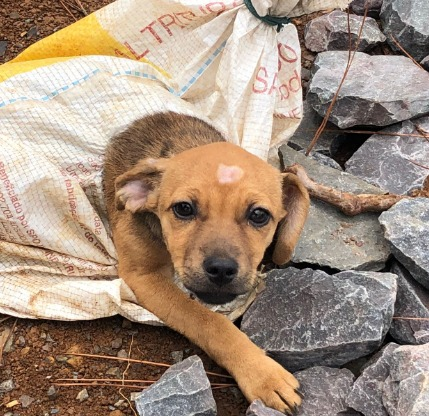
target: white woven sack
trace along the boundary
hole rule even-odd
[[[127,127],[134,119],[159,111],[170,110],[202,117],[217,126],[228,139],[262,158],[267,158],[269,151],[292,134],[300,120],[302,103],[300,79],[300,51],[296,28],[290,23],[279,32],[256,18],[241,1],[226,0],[215,2],[192,0],[120,0],[95,13],[96,21],[109,36],[132,54],[135,59],[111,56],[85,56],[59,60],[54,63],[34,62],[35,69],[12,76],[0,84],[0,312],[21,317],[69,320],[90,319],[119,314],[136,321],[157,324],[158,319],[134,303],[134,295],[117,275],[116,266],[117,260],[106,217],[101,188],[103,153],[110,138]],[[302,2],[254,0],[253,4],[260,15],[275,14],[277,5],[287,12],[302,6]],[[254,294],[224,307],[222,311],[235,319],[254,298]],[[322,3],[330,7],[331,1]]]

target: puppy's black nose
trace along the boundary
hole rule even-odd
[[[230,258],[218,257],[212,256],[205,259],[203,263],[203,267],[206,274],[209,279],[214,283],[219,286],[225,285],[229,283],[237,276],[238,272],[238,263],[234,259]]]

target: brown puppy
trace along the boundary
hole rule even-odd
[[[152,115],[137,121],[129,128],[111,141],[105,157],[104,185],[107,207],[119,260],[119,274],[133,291],[140,304],[203,349],[232,375],[248,400],[261,399],[268,406],[290,414],[301,402],[296,390],[299,385],[293,376],[256,346],[225,317],[208,309],[179,289],[172,281],[173,273],[177,273],[184,285],[198,297],[208,303],[223,304],[249,291],[257,284],[257,271],[266,250],[275,238],[273,257],[274,263],[283,264],[289,260],[303,226],[308,210],[309,196],[294,174],[282,174],[265,162],[235,145],[226,142],[220,133],[208,124],[196,118],[169,112]]]

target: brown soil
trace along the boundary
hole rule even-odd
[[[133,358],[173,364],[172,352],[182,351],[186,357],[197,353],[202,359],[207,371],[223,372],[202,351],[178,334],[166,328],[145,326],[131,323],[118,316],[89,322],[66,322],[27,320],[11,318],[5,320],[0,314],[0,345],[2,332],[7,328],[14,328],[6,349],[2,354],[3,366],[0,359],[0,382],[12,379],[15,386],[12,391],[0,395],[0,414],[8,414],[16,416],[75,415],[111,416],[132,415],[137,414],[127,401],[117,402],[123,399],[118,388],[93,386],[87,387],[89,398],[81,402],[75,397],[84,387],[57,387],[54,397],[48,396],[48,390],[58,378],[122,378],[127,363],[103,359],[75,358],[66,355],[69,351],[114,356],[127,353]],[[9,61],[31,44],[72,23],[90,13],[110,3],[113,0],[3,0],[0,10],[0,64]],[[236,416],[245,414],[247,402],[237,388],[214,390],[219,416]],[[125,379],[158,379],[163,372],[162,368],[131,363],[125,375]],[[314,57],[303,50],[303,65],[309,67]],[[28,396],[35,400],[25,408],[19,401],[26,402],[22,396]],[[296,20],[302,40],[302,26],[309,18]],[[123,393],[128,400],[131,392],[139,390],[122,389]],[[122,344],[118,349],[111,346],[115,340]],[[216,379],[215,382],[229,381]],[[8,408],[16,400],[15,405]]]

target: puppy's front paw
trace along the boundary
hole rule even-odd
[[[299,383],[292,374],[287,371],[280,364],[262,354],[251,360],[250,368],[245,377],[237,377],[237,381],[243,393],[250,402],[256,399],[261,399],[264,403],[267,406],[290,415],[294,414],[301,403],[301,399],[300,395],[297,391],[299,387]]]

